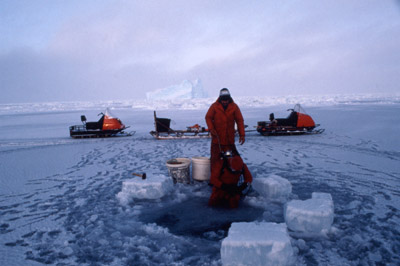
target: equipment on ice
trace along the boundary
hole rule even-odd
[[[69,127],[70,135],[73,138],[88,138],[103,137],[126,136],[132,136],[135,132],[126,133],[122,130],[129,128],[124,125],[121,120],[113,116],[107,108],[105,113],[100,113],[101,117],[97,122],[86,122],[86,116],[84,115],[81,116],[82,125],[75,125]]]
[[[293,109],[287,109],[291,112],[287,118],[275,118],[273,112],[270,115],[269,121],[259,121],[257,126],[257,130],[260,134],[264,136],[279,135],[289,135],[312,134],[319,134],[325,131],[322,129],[314,130],[320,124],[315,124],[314,120],[308,115],[300,105],[301,104],[296,104]]]
[[[147,178],[147,177],[146,173],[139,174],[137,173],[132,173],[133,176],[137,176],[142,178],[143,180]]]
[[[210,132],[205,128],[197,124],[193,126],[188,126],[186,130],[175,130],[170,128],[171,119],[167,118],[158,118],[156,115],[156,111],[154,111],[154,117],[155,131],[150,131],[150,134],[157,139],[190,139],[207,138],[211,138]]]
[[[190,173],[190,168],[191,160],[188,158],[175,158],[167,161],[166,164],[169,173],[173,180],[174,184],[179,183],[191,184]]]

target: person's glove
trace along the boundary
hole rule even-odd
[[[218,136],[216,130],[215,129],[211,129],[210,132],[212,136]]]
[[[249,184],[246,182],[245,182],[238,187],[238,188],[240,192],[241,193],[243,193],[241,192],[247,188]]]
[[[242,145],[244,144],[245,140],[245,136],[240,136],[239,139],[239,144]]]
[[[221,189],[227,192],[232,195],[241,193],[241,191],[237,185],[235,184],[224,184],[224,182],[221,186]]]

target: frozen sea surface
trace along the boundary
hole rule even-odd
[[[178,157],[209,156],[209,140],[178,140],[156,141],[148,133],[153,127],[153,112],[147,108],[133,108],[128,104],[113,110],[123,122],[137,132],[133,137],[98,139],[70,139],[68,133],[68,126],[79,123],[80,114],[85,114],[89,121],[95,120],[102,109],[78,107],[72,111],[62,110],[61,105],[54,104],[57,110],[41,109],[37,111],[24,107],[24,111],[2,111],[0,115],[0,265],[36,265],[45,264],[72,265],[220,265],[221,242],[226,236],[231,223],[246,221],[284,222],[283,204],[269,201],[254,194],[246,198],[237,210],[210,209],[207,204],[211,188],[205,183],[195,183],[191,185],[176,185],[171,193],[158,200],[134,200],[127,205],[121,205],[116,196],[121,190],[123,181],[132,178],[131,172],[145,172],[149,175],[168,175],[165,163],[168,159]],[[254,132],[248,133],[246,143],[238,148],[255,178],[275,174],[289,180],[292,185],[292,199],[308,200],[313,192],[323,192],[332,194],[335,215],[332,229],[324,236],[299,235],[291,234],[292,244],[296,250],[296,265],[398,265],[400,250],[400,142],[398,135],[400,128],[400,103],[383,104],[367,101],[354,104],[345,104],[304,106],[325,131],[322,135],[263,137]],[[204,117],[207,108],[193,110],[162,109],[157,112],[158,116],[173,118],[172,128],[181,128],[198,123],[205,126]],[[290,104],[261,107],[243,104],[242,111],[247,125],[251,128],[260,120],[266,120],[270,112],[274,112],[276,117],[285,117]]]

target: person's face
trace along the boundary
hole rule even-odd
[[[229,100],[221,100],[221,103],[223,107],[225,107],[229,104]]]

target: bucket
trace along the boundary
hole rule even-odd
[[[174,183],[184,183],[189,184],[190,182],[190,163],[191,163],[190,159],[186,158],[174,158],[176,159],[171,159],[166,162],[166,165],[168,169],[169,173],[172,178]]]
[[[210,179],[210,159],[207,157],[192,157],[192,176],[194,180],[201,181],[206,181]]]

